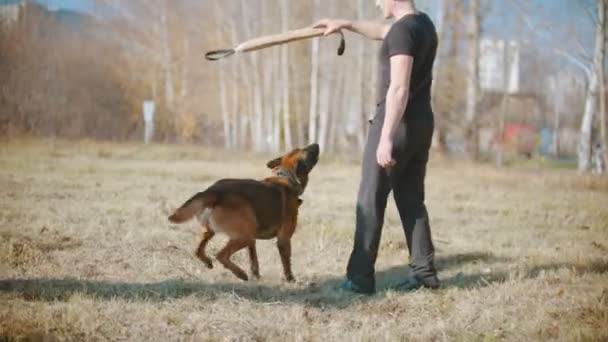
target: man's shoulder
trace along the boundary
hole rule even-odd
[[[387,34],[387,36],[399,36],[408,35],[412,33],[415,29],[415,25],[412,21],[408,20],[402,20],[404,19],[396,21],[391,25],[391,26]]]
[[[418,12],[414,15],[410,15],[400,19],[394,22],[391,26],[389,33],[394,32],[398,34],[410,32],[422,29],[431,29],[433,26],[432,20],[430,18],[426,13],[422,12]]]

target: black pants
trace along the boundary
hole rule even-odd
[[[410,265],[415,276],[424,280],[437,276],[433,261],[434,251],[427,212],[424,202],[424,182],[434,126],[433,117],[430,107],[418,111],[413,115],[405,114],[396,131],[393,143],[393,157],[397,164],[389,171],[379,166],[375,157],[384,120],[384,106],[378,106],[378,113],[371,122],[363,157],[362,174],[356,208],[356,227],[353,250],[348,263],[347,278],[363,289],[375,290],[375,263],[378,252],[388,195],[392,189],[403,227],[410,255]]]

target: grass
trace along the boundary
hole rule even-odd
[[[427,198],[443,290],[396,293],[386,287],[407,276],[407,251],[394,203],[389,204],[377,267],[379,293],[370,297],[345,294],[333,289],[343,276],[352,244],[355,199],[360,171],[358,164],[328,157],[313,171],[300,213],[299,228],[293,240],[293,266],[297,283],[285,284],[274,241],[258,242],[262,280],[243,283],[220,266],[208,271],[192,254],[200,234],[194,222],[179,226],[168,224],[167,215],[192,194],[222,177],[265,177],[264,162],[274,156],[216,151],[197,146],[118,144],[109,143],[25,140],[0,144],[0,340],[136,341],[279,340],[343,341],[402,340],[499,341],[557,340],[608,341],[608,183],[605,178],[578,175],[571,170],[524,167],[502,169],[437,158],[431,160],[427,182]],[[220,237],[209,243],[210,255],[218,251],[227,239]],[[234,260],[248,270],[246,253],[238,253]]]

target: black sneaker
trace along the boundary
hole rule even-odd
[[[418,278],[419,277],[414,276],[403,282],[396,285],[392,287],[393,290],[400,291],[413,291],[422,288],[432,289],[436,289],[440,288],[441,284],[438,278],[434,277],[423,280]]]
[[[338,287],[339,290],[346,291],[359,294],[363,294],[370,295],[374,293],[374,289],[365,289],[354,283],[350,280],[345,280],[345,281],[341,283]]]

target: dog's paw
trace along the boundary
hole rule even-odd
[[[293,275],[289,275],[287,276],[286,277],[286,281],[290,283],[294,283],[296,280]]]
[[[211,260],[211,259],[207,258],[209,257],[197,255],[197,258],[202,262],[203,262],[208,269],[212,269],[213,268],[213,264]]]

